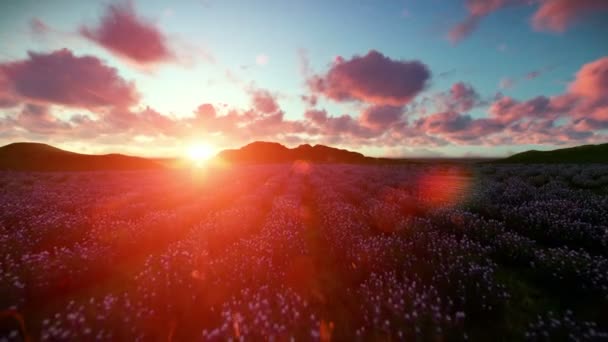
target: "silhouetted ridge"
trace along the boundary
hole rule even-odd
[[[253,142],[239,149],[225,150],[218,155],[223,160],[233,163],[271,163],[292,162],[298,160],[304,160],[322,163],[395,163],[404,161],[382,158],[374,158],[365,156],[360,153],[331,147],[323,145],[314,145],[304,144],[292,149],[290,149],[276,142]]]
[[[67,151],[45,144],[39,143],[19,142],[0,147],[0,170],[33,171],[83,171],[106,170],[131,170],[154,169],[162,168],[162,165],[154,161],[139,157],[135,157],[118,154],[94,155],[83,154]]]
[[[516,154],[501,160],[495,162],[499,163],[523,163],[527,164],[538,163],[576,163],[580,164],[585,163],[608,163],[608,143],[595,145],[585,145],[569,148],[558,149],[549,151],[543,151],[531,150]]]

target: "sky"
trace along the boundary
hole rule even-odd
[[[608,141],[608,0],[427,0],[375,1],[233,1],[229,0],[157,1],[22,1],[0,2],[0,145],[22,140],[41,142],[82,153],[123,153],[150,156],[182,156],[192,145],[205,144],[217,149],[236,148],[254,141],[276,141],[293,148],[300,144],[324,144],[359,151],[371,156],[420,157],[502,156],[530,149],[548,149]]]

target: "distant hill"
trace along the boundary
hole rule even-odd
[[[538,163],[576,163],[580,164],[591,163],[608,163],[608,143],[595,145],[585,145],[569,148],[558,149],[549,151],[542,151],[532,150],[516,154],[506,158],[496,161],[498,163],[523,163],[527,164]]]
[[[164,167],[159,163],[148,159],[117,154],[95,155],[81,154],[62,150],[46,144],[37,143],[19,142],[0,147],[0,170],[33,171],[82,171],[105,170],[129,170],[158,169]]]
[[[298,160],[304,160],[321,163],[359,163],[363,164],[400,163],[406,162],[405,160],[367,157],[360,153],[321,145],[314,145],[304,144],[292,149],[286,147],[276,142],[253,142],[239,149],[225,150],[219,153],[218,156],[222,160],[233,163],[275,163],[292,162]]]

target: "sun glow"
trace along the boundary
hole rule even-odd
[[[206,161],[213,157],[216,151],[211,145],[207,144],[194,144],[189,147],[187,151],[187,156],[191,161],[197,165],[202,165]]]

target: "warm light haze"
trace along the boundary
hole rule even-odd
[[[608,0],[0,0],[0,342],[59,341],[149,341],[478,342],[608,341]]]

